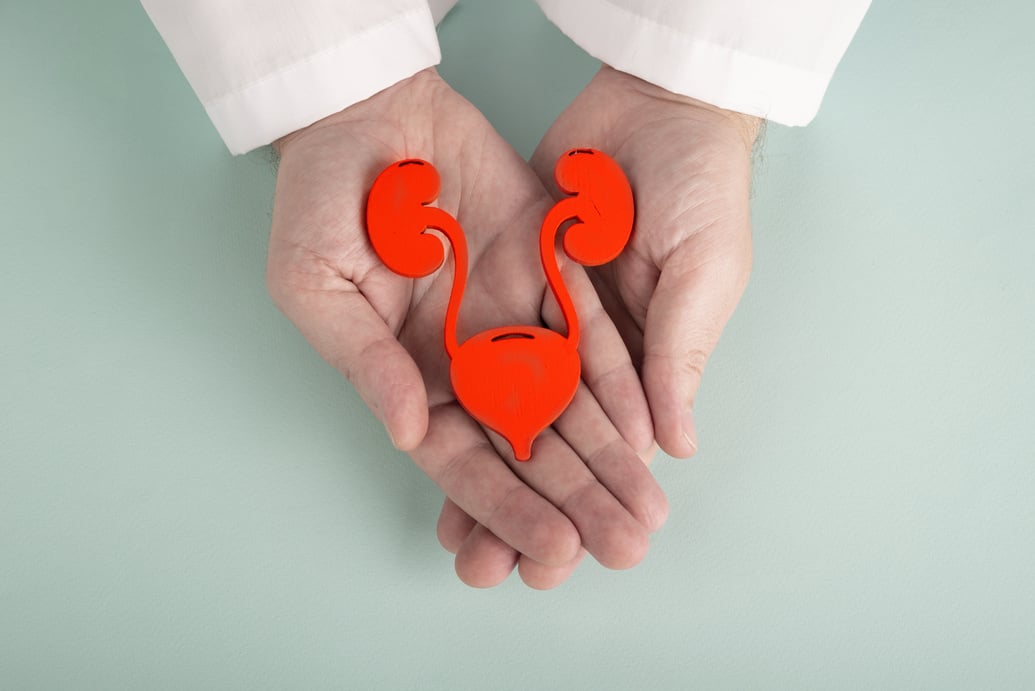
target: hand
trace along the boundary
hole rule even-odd
[[[573,147],[595,147],[616,158],[629,177],[636,195],[637,219],[630,245],[613,263],[588,271],[606,309],[619,329],[642,376],[658,442],[669,455],[686,458],[698,449],[692,407],[704,367],[747,283],[751,262],[751,239],[748,201],[751,171],[750,154],[761,125],[759,119],[727,111],[664,90],[625,73],[604,67],[551,127],[532,158],[532,165],[548,188],[557,194],[553,179],[553,163],[562,152]],[[440,539],[447,549],[455,548],[475,523],[447,500],[439,522]],[[537,568],[530,579],[541,587],[556,586],[572,573],[577,561],[560,568]],[[477,566],[505,559],[501,545],[486,544],[476,551],[467,541],[465,559]],[[646,462],[653,454],[653,449],[640,454]]]
[[[613,156],[627,173],[638,203],[635,227],[630,245],[614,262],[589,271],[603,304],[619,329],[640,372],[653,420],[655,436],[662,449],[674,457],[688,457],[698,448],[692,407],[704,367],[746,286],[751,268],[751,237],[749,203],[752,148],[760,130],[761,120],[679,96],[632,76],[605,66],[550,128],[532,158],[532,166],[552,191],[552,161],[569,146],[595,147]]]
[[[438,537],[444,548],[456,555],[456,568],[462,579],[472,585],[492,586],[505,579],[516,563],[522,580],[531,587],[542,590],[555,588],[565,582],[572,574],[586,555],[586,550],[582,547],[575,558],[562,565],[550,565],[537,562],[522,555],[496,537],[447,497],[444,501],[438,524]],[[662,525],[667,515],[667,505],[662,494],[657,516],[651,526],[654,531]],[[657,444],[653,444],[637,454],[645,466],[649,466],[658,449]]]
[[[403,158],[423,158],[435,164],[443,182],[437,205],[458,219],[466,234],[471,270],[460,314],[460,341],[492,325],[538,324],[550,306],[538,257],[538,230],[553,201],[527,164],[497,135],[482,115],[429,69],[377,95],[277,142],[280,161],[269,252],[268,285],[275,302],[320,354],[350,380],[393,439],[480,528],[470,530],[456,560],[461,579],[478,586],[502,581],[520,558],[523,572],[555,569],[575,560],[583,546],[607,567],[624,568],[639,562],[647,547],[649,530],[659,527],[668,509],[663,494],[623,436],[645,447],[652,437],[646,401],[622,339],[604,312],[583,269],[568,262],[564,269],[583,324],[583,383],[569,411],[537,439],[530,463],[515,462],[505,441],[480,427],[456,402],[448,379],[449,362],[443,346],[443,323],[452,280],[452,258],[427,278],[413,280],[397,275],[381,263],[367,240],[364,219],[366,195],[375,177],[388,165]],[[506,559],[466,561],[467,542],[480,554],[488,546]]]

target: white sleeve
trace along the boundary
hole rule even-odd
[[[547,16],[588,53],[608,64],[670,90],[728,109],[771,119],[784,125],[805,125],[814,118],[835,70],[870,5],[870,0],[613,0],[537,0]]]
[[[444,15],[456,0],[155,0],[140,0],[232,153],[243,153],[332,114],[441,61],[434,22]]]

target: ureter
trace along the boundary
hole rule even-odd
[[[540,249],[542,265],[549,285],[562,311],[567,331],[567,339],[573,348],[577,348],[580,336],[580,331],[575,307],[561,275],[556,256],[556,239],[559,229],[566,221],[576,219],[577,213],[571,204],[564,203],[569,200],[562,200],[551,209],[542,225],[540,236]]]
[[[468,267],[468,257],[465,237],[459,224],[452,216],[436,208],[427,208],[434,213],[428,223],[428,227],[442,232],[448,240],[452,249],[454,258],[454,272],[452,286],[447,306],[444,327],[444,336],[445,348],[450,358],[454,357],[459,348],[457,333],[458,315],[466,286]]]

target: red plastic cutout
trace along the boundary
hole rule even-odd
[[[439,268],[446,258],[442,242],[425,230],[440,230],[450,242],[455,260],[453,283],[445,317],[445,348],[451,359],[450,376],[458,401],[473,417],[508,440],[518,461],[530,460],[532,441],[561,415],[574,396],[580,379],[579,328],[575,307],[561,277],[555,252],[556,235],[565,222],[574,221],[563,236],[564,251],[575,261],[592,267],[615,259],[628,242],[633,225],[634,205],[631,187],[616,161],[593,149],[573,149],[560,158],[554,172],[559,187],[570,196],[559,201],[546,216],[540,231],[540,255],[547,281],[564,315],[567,336],[537,326],[505,326],[485,331],[460,344],[457,340],[457,321],[467,277],[467,247],[459,222],[446,212],[428,205],[439,196],[440,176],[429,162],[413,159],[397,162],[383,171],[374,182],[367,204],[368,234],[377,256],[394,272],[412,278],[427,276]]]

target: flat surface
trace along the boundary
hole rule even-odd
[[[527,590],[517,578],[484,593],[463,587],[433,535],[440,493],[388,440],[350,387],[310,350],[265,296],[263,266],[274,177],[266,151],[231,159],[141,8],[133,2],[73,3],[39,0],[0,3],[0,567],[0,687],[7,689],[606,689],[954,689],[1035,687],[1035,277],[1035,176],[1032,5],[1018,1],[876,3],[840,70],[818,120],[807,129],[769,128],[754,199],[756,267],[751,286],[708,371],[697,409],[702,453],[689,464],[660,458],[656,470],[672,502],[672,515],[640,568],[618,574],[587,563],[568,584],[548,594]],[[466,0],[443,27],[444,73],[525,154],[596,67],[525,2]]]

